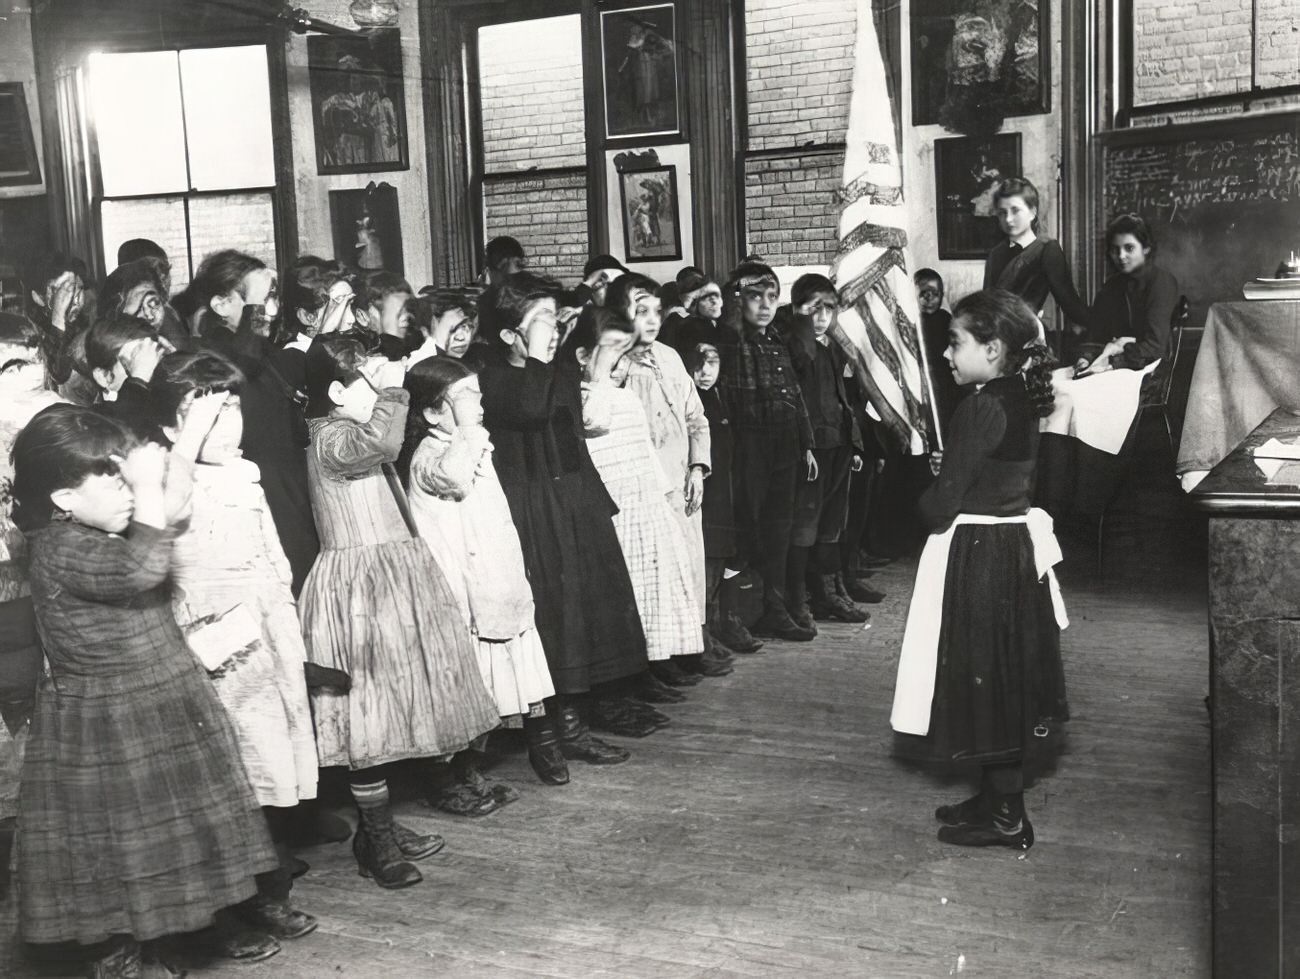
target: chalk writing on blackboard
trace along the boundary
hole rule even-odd
[[[1105,198],[1113,210],[1131,210],[1155,219],[1176,220],[1180,211],[1185,214],[1202,205],[1253,202],[1300,202],[1300,135],[1295,130],[1224,139],[1199,138],[1155,145],[1110,146],[1106,149]]]

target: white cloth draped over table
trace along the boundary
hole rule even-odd
[[[1062,553],[1054,533],[1052,517],[1045,511],[1034,507],[1025,515],[1005,517],[960,513],[945,531],[930,535],[919,562],[900,655],[890,726],[897,732],[923,736],[929,732],[931,706],[933,701],[949,554],[955,529],[961,525],[1027,523],[1033,549],[1036,569],[1040,580],[1046,576],[1050,589],[1056,620],[1061,630],[1069,626],[1068,618],[1053,567],[1062,560]]]
[[[1157,360],[1140,370],[1116,369],[1075,379],[1072,368],[1062,368],[1053,372],[1054,407],[1050,415],[1040,421],[1041,432],[1073,437],[1096,449],[1114,455],[1120,452],[1139,408],[1141,388],[1144,380],[1161,362]]]

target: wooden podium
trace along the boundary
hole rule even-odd
[[[1300,417],[1278,408],[1212,471],[1191,495],[1192,504],[1209,516],[1209,610],[1213,777],[1213,974],[1218,977],[1300,976],[1300,485],[1270,484],[1254,461],[1251,450],[1271,438],[1300,439]]]

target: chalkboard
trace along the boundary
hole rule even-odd
[[[1151,223],[1157,239],[1156,263],[1173,274],[1192,305],[1192,325],[1201,325],[1210,303],[1242,299],[1242,284],[1259,276],[1273,276],[1280,261],[1293,249],[1300,253],[1300,114],[1287,113],[1258,117],[1210,120],[1193,124],[1121,130],[1103,137],[1103,221],[1125,212],[1137,212]]]

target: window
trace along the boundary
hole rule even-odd
[[[1293,0],[1171,0],[1130,0],[1132,45],[1131,60],[1131,107],[1138,109],[1188,102],[1258,95],[1300,87],[1300,5]]]
[[[477,31],[478,89],[481,141],[478,169],[485,240],[500,235],[512,235],[522,243],[532,269],[566,280],[579,279],[588,253],[587,170],[583,70],[580,17],[576,14],[484,26]]]
[[[221,247],[238,247],[276,267],[274,166],[267,53],[265,46],[249,46],[92,55],[89,62],[91,111],[98,166],[99,228],[107,266],[113,267],[119,245],[132,237],[147,237],[159,242],[171,258],[174,289],[184,288],[204,255]]]

